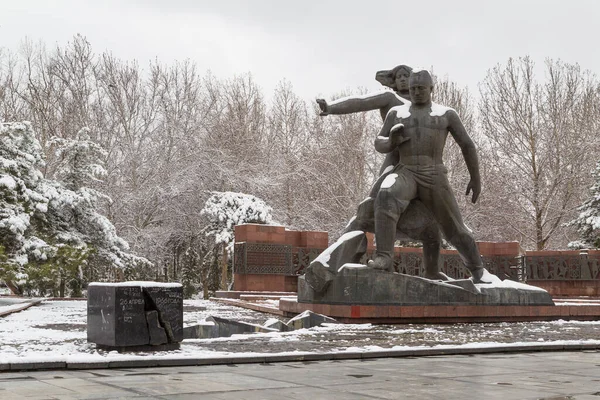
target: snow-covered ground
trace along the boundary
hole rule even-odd
[[[0,297],[0,314],[23,308],[27,304],[34,299],[26,299],[15,297]]]
[[[86,362],[154,357],[187,358],[220,357],[268,354],[283,354],[313,352],[319,353],[328,352],[359,351],[437,347],[466,347],[532,343],[600,343],[600,321],[582,322],[557,321],[551,322],[431,325],[328,324],[324,326],[290,332],[241,335],[223,338],[184,340],[179,350],[166,352],[122,354],[97,350],[95,345],[86,341],[86,301],[46,301],[41,304],[0,319],[0,363],[46,361]],[[263,324],[271,315],[205,300],[185,300],[184,305],[184,325],[193,324],[211,315],[259,324]]]

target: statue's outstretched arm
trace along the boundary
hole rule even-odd
[[[466,194],[467,196],[472,190],[472,201],[474,204],[477,200],[481,191],[481,182],[479,168],[479,164],[475,146],[472,140],[469,136],[457,113],[453,110],[448,110],[447,115],[449,122],[449,130],[455,140],[461,149],[467,167],[470,174],[470,181],[467,187]]]
[[[398,145],[410,139],[402,136],[404,125],[400,123],[396,123],[397,119],[397,112],[393,108],[387,115],[380,131],[374,142],[375,149],[380,153],[391,153]]]
[[[390,91],[383,91],[379,92],[358,96],[351,96],[338,99],[329,103],[323,99],[316,99],[321,109],[321,116],[332,114],[346,114],[358,112],[375,110],[385,108],[389,108],[394,106],[403,104],[402,100],[396,95]]]

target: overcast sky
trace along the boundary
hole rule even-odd
[[[530,55],[540,66],[547,56],[578,64],[595,72],[600,71],[600,53],[597,48],[600,31],[600,1],[594,0],[460,0],[450,1],[428,0],[395,1],[339,0],[268,0],[0,0],[0,46],[16,51],[24,37],[45,42],[49,46],[66,43],[77,32],[88,38],[96,52],[108,50],[123,59],[137,59],[143,67],[155,57],[165,63],[188,58],[194,60],[201,71],[211,70],[219,78],[228,78],[238,73],[250,72],[268,96],[282,78],[289,79],[298,94],[307,100],[360,86],[375,90],[381,87],[374,79],[375,71],[401,64],[423,67],[433,66],[436,74],[445,75],[475,91],[489,68],[512,57]]]

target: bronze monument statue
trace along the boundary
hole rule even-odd
[[[341,99],[328,103],[323,99],[317,99],[322,116],[333,114],[345,114],[364,111],[379,110],[383,121],[391,108],[409,104],[409,79],[412,68],[405,65],[399,65],[392,69],[376,72],[376,80],[395,91],[383,91],[363,96],[353,96]],[[397,224],[397,231],[392,239],[412,239],[422,241],[425,274],[425,278],[447,280],[447,276],[440,271],[439,262],[442,239],[438,224],[433,214],[416,198],[402,215]],[[386,157],[380,169],[380,176],[373,186],[368,197],[359,204],[356,215],[350,220],[343,233],[359,230],[365,232],[375,233],[375,200],[381,184],[385,178],[399,162],[399,150],[393,147],[390,151],[386,152]],[[386,135],[389,133],[381,133],[378,135]]]
[[[390,91],[346,98],[329,103],[321,99],[317,100],[323,115],[340,114],[379,109],[384,119],[383,125],[374,142],[377,151],[387,155],[380,174],[368,197],[359,205],[357,215],[349,223],[343,235],[312,261],[298,281],[298,303],[315,303],[347,305],[554,305],[547,291],[514,281],[500,279],[486,270],[471,231],[465,226],[447,178],[447,170],[443,163],[443,151],[449,133],[460,147],[470,175],[466,195],[471,194],[473,204],[477,201],[481,188],[478,160],[475,147],[455,110],[432,102],[433,80],[428,71],[413,71],[407,66],[398,66],[392,70],[376,73],[377,80],[395,89],[395,93]],[[423,241],[425,277],[418,277],[394,272],[394,240],[405,237]],[[442,233],[457,250],[471,275],[470,279],[451,279],[441,272],[439,262]],[[360,262],[367,250],[366,232],[375,232],[376,254],[366,265]],[[406,95],[407,86],[410,100]]]

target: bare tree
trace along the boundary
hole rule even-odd
[[[481,94],[480,112],[483,131],[489,141],[488,155],[494,163],[494,177],[499,184],[496,196],[506,199],[513,208],[510,212],[500,214],[498,222],[510,227],[521,241],[538,249],[545,249],[558,236],[564,222],[568,220],[586,185],[593,162],[592,152],[587,145],[596,133],[590,129],[598,123],[593,121],[599,115],[589,112],[590,105],[597,104],[597,83],[590,73],[582,71],[579,66],[551,60],[546,61],[546,81],[540,84],[535,78],[533,60],[527,58],[510,59],[505,66],[499,65],[490,70],[480,88]]]

